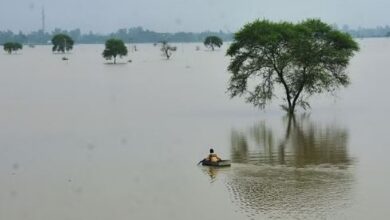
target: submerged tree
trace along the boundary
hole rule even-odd
[[[53,45],[52,50],[54,52],[60,52],[64,53],[73,49],[73,45],[74,43],[73,39],[69,36],[65,34],[58,34],[54,35],[51,41]]]
[[[205,38],[204,43],[205,46],[211,48],[214,52],[215,47],[221,48],[219,47],[221,47],[223,43],[222,39],[216,36],[209,36]]]
[[[126,56],[128,52],[128,51],[123,41],[119,39],[115,39],[114,38],[107,40],[105,43],[105,49],[102,54],[105,59],[109,60],[114,59],[114,65],[116,62],[116,57],[119,56],[119,57]]]
[[[246,96],[246,101],[263,109],[275,96],[275,87],[280,86],[284,91],[286,104],[281,107],[291,114],[295,112],[295,108],[298,104],[305,109],[310,106],[306,99],[315,93],[332,92],[341,86],[348,86],[349,78],[345,71],[350,59],[358,49],[358,45],[349,34],[343,33],[316,19],[310,19],[297,24],[284,22],[276,23],[265,20],[246,24],[239,32],[235,34],[234,41],[227,51],[227,55],[231,56],[231,62],[228,69],[232,74],[228,87],[231,97],[240,96]]]
[[[22,49],[23,47],[23,45],[17,42],[6,42],[8,43],[4,43],[3,48],[8,54],[12,54],[10,53],[15,52]]]
[[[160,49],[162,53],[162,55],[168,59],[172,56],[173,52],[177,50],[177,47],[169,45],[166,40],[161,42],[162,46],[161,44],[161,49]]]

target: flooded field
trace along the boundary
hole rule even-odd
[[[131,52],[116,65],[109,64],[102,57],[103,45],[76,45],[67,62],[62,60],[63,55],[52,54],[49,46],[27,47],[17,55],[0,54],[0,219],[12,220],[77,219],[89,220],[124,219],[333,219],[387,219],[390,214],[388,206],[390,175],[389,102],[387,96],[390,92],[389,76],[390,39],[365,39],[359,41],[362,50],[352,59],[349,71],[352,83],[348,88],[339,90],[337,96],[323,95],[311,98],[312,109],[306,113],[300,112],[293,118],[286,117],[279,106],[281,101],[277,100],[264,111],[256,109],[239,98],[230,100],[226,91],[229,75],[226,70],[229,60],[225,55],[226,45],[220,50],[212,52],[203,49],[196,51],[197,44],[176,44],[178,49],[169,61],[161,56],[159,48],[149,44],[138,44],[138,52]],[[212,146],[221,157],[232,160],[232,167],[221,169],[200,167],[196,165],[207,153]]]

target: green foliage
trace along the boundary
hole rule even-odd
[[[105,49],[102,54],[105,59],[109,60],[114,59],[114,65],[116,62],[116,57],[118,56],[122,57],[127,55],[128,51],[123,41],[119,39],[117,39],[111,38],[113,39],[108,39],[105,43]]]
[[[22,49],[23,47],[23,45],[17,42],[6,42],[8,43],[4,43],[3,48],[4,50],[10,54],[13,52],[15,52]]]
[[[161,44],[161,49],[160,49],[162,53],[162,56],[166,57],[168,60],[172,56],[173,52],[177,50],[177,47],[169,45],[166,41],[162,41]]]
[[[221,47],[223,43],[222,39],[217,36],[209,36],[205,38],[204,43],[205,46],[211,48],[214,52],[214,48],[217,47]]]
[[[60,52],[64,53],[73,49],[73,45],[74,43],[73,39],[69,36],[65,34],[58,34],[54,35],[51,41],[53,45],[52,50],[54,52]]]
[[[345,71],[354,52],[359,50],[358,45],[349,34],[343,33],[316,19],[309,19],[297,24],[285,22],[274,23],[266,20],[249,23],[236,33],[233,41],[226,54],[232,58],[228,69],[232,73],[228,87],[231,97],[240,96],[246,96],[246,101],[263,109],[275,96],[275,87],[279,86],[284,90],[286,105],[281,106],[289,113],[294,113],[297,104],[306,109],[310,106],[306,99],[315,93],[332,92],[341,86],[348,86],[349,78]]]

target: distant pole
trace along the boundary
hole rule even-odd
[[[41,13],[42,19],[42,32],[45,33],[45,13],[44,6],[42,6],[42,15]]]

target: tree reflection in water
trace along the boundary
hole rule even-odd
[[[309,120],[309,116],[303,115],[297,118],[293,117],[286,117],[284,120],[286,125],[284,133],[272,130],[272,128],[268,127],[264,121],[257,124],[250,128],[248,132],[240,132],[233,130],[231,136],[231,152],[233,162],[240,163],[265,164],[274,165],[278,164],[296,167],[304,167],[308,165],[333,164],[343,168],[351,163],[347,150],[348,138],[348,134],[347,130],[334,124],[329,125],[324,127]]]
[[[343,218],[343,211],[351,202],[351,191],[354,183],[353,178],[353,168],[348,153],[348,131],[334,124],[323,126],[313,122],[305,115],[296,118],[292,117],[284,119],[285,128],[280,130],[273,129],[264,122],[259,123],[245,131],[233,130],[231,136],[231,149],[232,159],[235,163],[227,177],[226,183],[234,203],[238,206],[239,210],[251,217],[260,216],[267,218],[296,219],[324,219]]]

